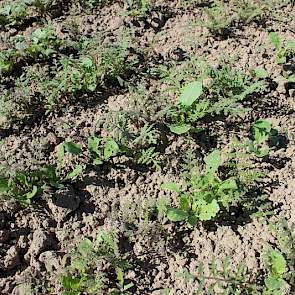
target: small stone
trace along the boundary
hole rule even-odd
[[[46,231],[39,229],[35,231],[34,232],[32,241],[28,251],[24,258],[27,260],[31,257],[36,257],[41,253],[47,250],[48,250],[52,249],[56,247],[56,241],[52,236],[51,234]]]
[[[4,259],[4,267],[8,270],[14,269],[16,267],[21,264],[20,259],[16,246],[12,246],[12,247],[8,249],[7,253]]]
[[[0,230],[0,243],[4,243],[10,239],[10,231],[6,230]]]
[[[39,261],[43,263],[47,271],[51,272],[54,269],[58,269],[60,264],[59,258],[56,252],[52,251],[46,251],[42,253],[41,253],[39,257]]]

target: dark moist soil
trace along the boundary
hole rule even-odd
[[[179,181],[179,162],[190,147],[201,156],[214,148],[225,148],[234,132],[242,136],[248,132],[251,122],[259,118],[268,119],[281,134],[289,133],[285,144],[271,151],[267,159],[257,161],[256,166],[266,172],[264,193],[268,194],[276,213],[269,220],[287,219],[290,225],[295,223],[295,144],[295,93],[293,89],[288,90],[281,74],[281,67],[275,63],[275,54],[267,32],[278,31],[282,40],[295,39],[294,16],[292,22],[286,15],[294,14],[294,9],[288,6],[276,13],[280,21],[269,20],[262,26],[256,23],[234,29],[234,35],[224,39],[216,39],[202,26],[186,26],[191,21],[195,21],[204,16],[202,6],[186,10],[180,8],[176,1],[158,1],[144,20],[119,15],[122,6],[115,4],[98,10],[89,15],[76,15],[83,35],[100,34],[105,38],[132,28],[141,49],[147,48],[153,43],[151,51],[144,58],[142,73],[154,65],[182,60],[184,55],[189,53],[199,56],[209,64],[217,65],[222,55],[237,56],[235,67],[243,69],[262,67],[270,74],[272,89],[251,101],[252,110],[239,119],[220,119],[206,123],[208,131],[200,134],[193,144],[188,143],[184,138],[168,135],[169,143],[162,151],[161,159],[167,164],[160,172],[127,165],[124,159],[118,159],[95,170],[86,168],[81,179],[75,183],[55,192],[46,192],[30,206],[24,209],[12,200],[2,202],[0,209],[0,294],[28,294],[19,292],[19,285],[30,284],[37,294],[60,294],[60,286],[56,284],[64,256],[68,254],[74,245],[84,237],[95,239],[101,230],[110,230],[118,234],[120,242],[120,250],[133,267],[125,273],[126,279],[134,283],[131,294],[162,294],[161,289],[170,288],[172,294],[193,294],[196,288],[195,284],[187,282],[178,274],[186,269],[195,274],[198,264],[203,263],[206,271],[214,256],[219,264],[229,256],[231,269],[235,269],[243,261],[254,275],[262,270],[262,254],[268,243],[274,243],[275,239],[263,217],[252,219],[242,212],[238,212],[232,217],[188,229],[185,224],[174,224],[146,218],[148,211],[159,198],[175,199],[176,195],[160,189],[162,182]],[[69,107],[62,113],[40,118],[38,122],[27,124],[19,130],[1,131],[0,164],[18,170],[38,167],[53,160],[56,148],[65,138],[81,144],[97,129],[96,123],[105,113],[128,108],[128,93],[126,89],[114,88],[111,95],[103,94],[99,103],[80,103]],[[54,26],[59,29],[69,15],[52,19]],[[0,32],[1,40],[20,32],[16,29]],[[152,91],[154,81],[146,77]],[[46,284],[52,287],[53,292],[46,291]],[[35,23],[23,30],[28,33]],[[194,40],[194,47],[188,43],[188,39]]]

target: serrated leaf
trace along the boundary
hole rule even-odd
[[[256,123],[253,124],[251,129],[255,142],[260,143],[264,142],[264,141],[268,140],[272,128],[272,124],[269,121],[261,119],[254,122]]]
[[[169,127],[170,131],[174,133],[179,135],[183,134],[187,132],[191,129],[191,125],[187,124],[183,124],[181,125],[170,125]]]
[[[160,186],[162,187],[160,188],[165,189],[179,193],[181,192],[180,189],[179,185],[177,185],[177,184],[173,182],[168,182],[170,183],[165,183]]]
[[[221,164],[221,156],[220,151],[216,150],[212,151],[207,157],[205,157],[204,161],[206,165],[207,171],[212,172],[216,172]]]
[[[170,221],[177,222],[185,220],[189,217],[189,214],[185,211],[178,209],[173,208],[169,208],[167,211],[167,217]]]
[[[202,93],[203,89],[202,88],[202,82],[198,81],[194,81],[186,85],[182,90],[181,94],[179,98],[179,103],[184,106],[188,107],[192,105],[198,98]]]

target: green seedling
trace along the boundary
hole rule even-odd
[[[234,2],[235,6],[238,20],[242,22],[244,24],[248,24],[261,17],[262,13],[263,15],[264,7],[261,5],[257,4],[253,4],[253,1],[248,0],[244,0],[240,1],[241,0],[237,0],[235,1]]]
[[[265,69],[261,68],[255,68],[253,71],[253,75],[257,78],[265,79],[265,78],[269,77],[269,75]]]
[[[277,33],[273,32],[269,32],[269,37],[274,46],[276,50],[276,60],[277,64],[284,64],[291,55],[295,54],[295,42],[294,40],[290,40],[286,41],[284,47]]]
[[[209,104],[208,100],[204,99],[198,100],[202,93],[203,89],[202,82],[198,81],[190,83],[183,87],[178,103],[178,109],[172,108],[169,112],[172,118],[173,123],[169,127],[172,132],[178,134],[178,135],[186,133],[193,129],[191,123],[196,121],[204,117],[207,113],[208,108]]]
[[[186,221],[191,227],[198,221],[207,221],[217,217],[221,210],[225,210],[229,208],[229,206],[237,202],[241,193],[241,189],[238,185],[238,180],[234,177],[230,177],[223,180],[220,179],[217,174],[221,163],[221,155],[218,150],[214,151],[205,158],[206,170],[194,176],[192,176],[188,182],[189,192],[182,192],[179,186],[175,183],[166,183],[161,187],[179,193],[179,204],[178,208],[167,207],[167,218],[171,221]]]
[[[217,101],[216,105],[218,106],[218,101],[222,101],[221,105],[230,106],[234,105],[239,102],[243,101],[247,96],[255,92],[259,92],[265,90],[265,84],[263,81],[259,81],[252,83],[251,78],[242,72],[233,68],[226,60],[222,60],[220,66],[216,68],[211,66],[208,70],[208,75],[212,80],[208,88],[213,98],[213,100]],[[231,63],[233,61],[228,61]]]
[[[42,191],[45,186],[50,186],[58,189],[63,187],[66,182],[76,177],[82,173],[82,166],[78,165],[70,172],[63,176],[62,177],[64,165],[63,163],[65,150],[66,151],[72,154],[77,155],[81,153],[79,146],[71,142],[67,142],[62,144],[58,151],[58,157],[60,161],[60,166],[48,165],[43,167],[38,170],[30,171],[20,171],[13,173],[8,173],[8,175],[0,175],[0,194],[7,197],[15,198],[22,206],[26,206],[30,204],[32,200],[36,195]]]
[[[223,37],[229,34],[234,18],[228,14],[227,9],[221,1],[214,1],[214,5],[212,7],[204,9],[208,19],[205,23],[205,27],[207,27],[210,32],[215,35],[223,36]]]
[[[95,136],[93,136],[88,139],[88,148],[91,154],[94,164],[99,165],[103,164],[104,161],[106,161],[115,156],[120,152],[120,148],[119,146],[114,139],[110,138],[102,138]]]
[[[105,283],[105,276],[103,273],[96,275],[94,270],[102,266],[103,263],[107,262],[111,264],[111,267],[117,271],[117,276],[119,280],[120,288],[122,286],[126,291],[131,287],[129,284],[125,285],[123,275],[123,271],[128,265],[120,256],[118,245],[117,237],[112,233],[101,232],[95,241],[93,241],[86,239],[80,242],[76,250],[71,256],[71,264],[66,268],[66,272],[61,279],[61,283],[64,291],[61,293],[64,295],[101,294]],[[113,293],[116,294],[129,294],[127,293]]]
[[[146,15],[148,11],[149,0],[124,0],[125,5],[126,3],[127,8],[127,12],[123,14],[125,14],[136,17],[142,18],[146,17]]]
[[[284,257],[281,252],[277,250],[271,249],[266,254],[264,258],[266,266],[268,272],[267,276],[264,280],[265,286],[264,290],[265,294],[279,295],[283,293],[283,289],[284,283],[285,283],[284,278],[288,270],[287,265],[287,263]]]
[[[130,289],[135,285],[132,283],[125,284],[124,273],[122,268],[118,267],[117,269],[116,267],[117,281],[117,289],[111,291],[110,294],[111,295],[131,295]]]
[[[27,54],[34,58],[36,58],[42,56],[47,57],[51,55],[56,52],[56,48],[57,49],[61,46],[62,42],[56,35],[54,29],[50,26],[46,26],[48,27],[40,28],[36,29],[31,35],[30,39],[29,44],[28,46],[21,42],[21,39],[16,45],[17,47],[24,50]]]
[[[254,153],[259,157],[263,157],[269,154],[269,147],[265,147],[266,143],[268,142],[271,137],[277,142],[276,138],[278,134],[277,130],[272,128],[272,124],[269,121],[261,119],[256,121],[255,122],[251,128],[251,135],[252,133],[253,140],[249,142],[249,151]]]
[[[148,165],[153,165],[151,166],[158,170],[161,170],[160,162],[158,159],[160,153],[155,151],[155,147],[151,147],[147,149],[141,149],[137,155],[136,156],[138,165],[139,164]]]
[[[15,1],[12,1],[0,7],[0,24],[5,25],[13,26],[22,22],[27,18],[28,14],[28,5],[29,1],[23,0],[19,0]]]

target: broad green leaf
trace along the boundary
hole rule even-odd
[[[160,186],[162,187],[160,188],[165,189],[179,193],[181,192],[180,189],[179,185],[177,185],[177,184],[173,182],[168,182],[170,183],[165,183]]]
[[[116,141],[111,138],[109,138],[104,145],[104,157],[106,160],[113,156],[117,155],[120,149]]]
[[[270,261],[269,261],[271,269],[271,272],[276,276],[281,276],[286,272],[287,268],[287,264],[285,259],[283,255],[277,250],[271,250],[269,256]]]
[[[76,144],[72,142],[66,142],[63,144],[66,151],[72,154],[77,155],[78,155],[82,153],[82,149],[81,149],[80,145]]]
[[[272,128],[272,124],[269,121],[261,119],[254,122],[256,123],[253,124],[251,129],[255,142],[260,143],[264,142],[264,141],[268,140]]]
[[[186,85],[182,90],[181,94],[179,98],[179,103],[184,106],[189,107],[195,102],[202,93],[203,89],[202,88],[202,82],[198,81],[194,81]]]
[[[169,127],[170,131],[174,133],[179,135],[183,134],[187,132],[191,129],[191,125],[187,124],[183,124],[181,125],[170,125]]]
[[[181,210],[188,211],[191,209],[191,204],[189,196],[188,196],[184,194],[180,197],[179,202],[179,206]]]
[[[123,286],[124,284],[124,274],[122,268],[118,267],[116,269],[117,279],[120,285]]]
[[[280,50],[281,46],[281,43],[278,35],[274,32],[270,32],[269,35],[270,39],[275,47],[277,49],[275,50]]]
[[[80,165],[76,165],[76,168],[75,166],[74,170],[67,174],[65,178],[64,177],[64,181],[66,181],[74,178],[80,174],[82,173],[82,166]]]
[[[101,159],[97,158],[95,159],[94,159],[93,163],[96,165],[102,165],[103,163],[103,161]]]
[[[285,64],[287,60],[286,56],[277,56],[276,60],[277,64]]]
[[[31,192],[27,192],[25,195],[25,197],[29,200],[30,200],[36,195],[38,191],[38,187],[34,185],[32,190]]]
[[[99,149],[99,145],[101,140],[99,137],[95,136],[88,138],[88,148],[90,151],[99,155],[100,153]]]
[[[293,40],[287,40],[285,44],[285,50],[290,51],[295,51],[295,41]]]
[[[78,290],[80,289],[80,285],[81,281],[79,278],[75,278],[70,276],[66,276],[62,277],[62,284],[64,288],[74,291],[72,290]]]
[[[204,161],[206,165],[207,171],[212,172],[216,172],[221,164],[221,156],[220,151],[216,150],[212,151],[207,157],[205,157]]]
[[[256,77],[260,78],[264,78],[268,77],[268,74],[266,70],[262,68],[256,68],[255,70],[254,68],[254,73]]]
[[[58,161],[61,163],[63,163],[64,159],[65,149],[64,144],[61,144],[58,149],[57,152]]]
[[[224,180],[219,187],[218,190],[222,191],[225,190],[237,190],[238,188],[237,184],[235,179],[231,178]]]
[[[202,206],[203,207],[200,207],[198,216],[201,221],[206,221],[210,220],[216,216],[220,209],[220,208],[216,200],[214,199],[212,202]]]
[[[9,187],[9,183],[8,179],[4,178],[5,177],[0,177],[0,192],[8,192],[10,188]]]
[[[189,216],[189,214],[185,211],[178,209],[172,208],[168,208],[167,213],[167,218],[171,221],[176,222],[186,220]]]
[[[86,256],[91,253],[94,251],[92,250],[94,250],[92,241],[86,238],[81,242],[80,243],[78,247],[78,251],[83,255]]]
[[[267,277],[264,281],[267,288],[272,291],[276,290],[280,290],[282,288],[284,280],[282,279],[271,276],[270,276],[268,277]]]

